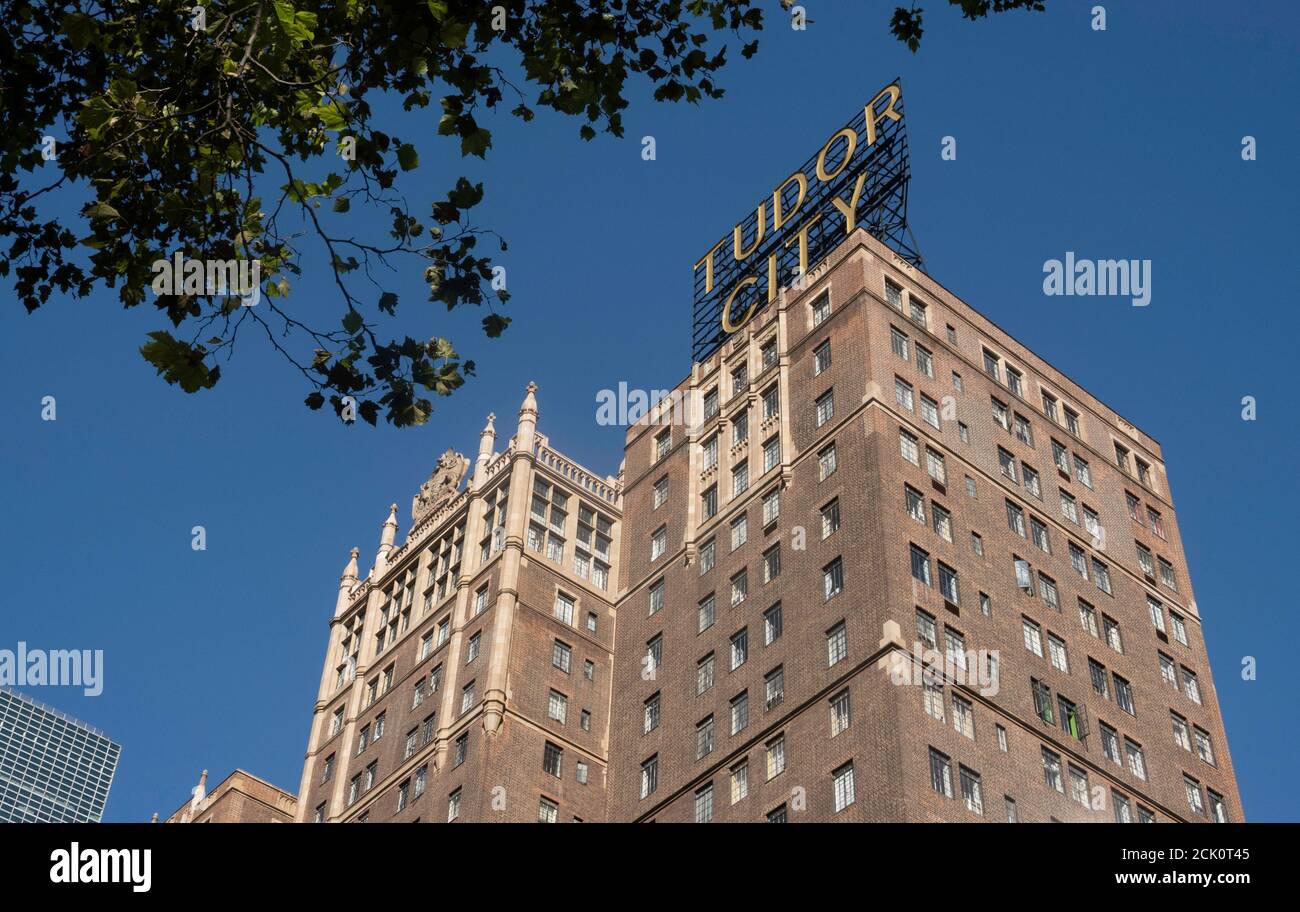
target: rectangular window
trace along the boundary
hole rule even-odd
[[[851,762],[832,772],[833,782],[834,810],[837,814],[855,802],[854,788],[854,770]]]
[[[977,814],[983,815],[982,788],[979,774],[965,767],[959,766],[962,797],[967,809]]]
[[[784,696],[784,677],[783,666],[779,666],[767,674],[764,679],[765,687],[765,710],[769,710],[780,703]]]
[[[891,349],[895,355],[905,361],[909,360],[909,340],[907,335],[894,327],[891,327]]]
[[[748,710],[748,696],[746,691],[738,695],[730,701],[731,735],[736,735],[747,727],[749,719]]]
[[[710,653],[697,663],[697,686],[696,695],[698,696],[706,692],[712,688],[714,680],[714,654]]]
[[[909,411],[914,410],[913,397],[913,386],[900,378],[895,377],[895,396],[897,404],[902,408]]]
[[[820,428],[833,418],[834,414],[834,402],[833,389],[827,391],[815,400],[816,412],[816,425]]]
[[[832,365],[830,340],[824,341],[814,349],[814,376],[818,376],[826,371]]]
[[[709,784],[695,792],[695,823],[710,823],[713,818],[713,786]]]
[[[835,444],[831,443],[818,452],[819,483],[826,480],[831,475],[835,472],[837,466]]]
[[[765,527],[779,519],[780,505],[779,489],[773,489],[763,496],[762,522]]]
[[[730,782],[731,804],[735,804],[748,796],[748,766],[746,760],[731,768],[730,775]]]
[[[916,354],[916,362],[918,370],[926,376],[933,379],[934,375],[932,352],[917,344],[915,348]]]
[[[921,416],[924,421],[936,429],[940,429],[940,422],[937,402],[924,394],[921,394],[920,399],[921,404],[920,411]]]
[[[781,602],[777,603],[764,612],[764,645],[770,645],[782,635],[782,613]]]
[[[822,538],[826,539],[840,528],[840,512],[838,499],[834,499],[821,508],[822,530]]]
[[[826,602],[843,591],[843,573],[841,558],[837,558],[823,568],[823,597]]]
[[[846,689],[830,699],[830,722],[831,736],[835,737],[850,727],[851,721],[851,713],[850,692]]]
[[[642,800],[657,790],[658,770],[658,755],[653,755],[641,764],[641,796]]]
[[[766,472],[779,465],[781,456],[779,436],[774,436],[763,444],[763,472]]]
[[[734,671],[747,660],[748,651],[747,638],[747,628],[743,628],[730,638],[730,670]]]
[[[845,623],[842,621],[826,632],[827,656],[828,667],[836,665],[847,657],[847,635]]]
[[[948,757],[931,747],[929,753],[931,780],[932,787],[934,791],[944,797],[951,798],[953,794],[951,779],[951,762]]]
[[[919,465],[919,450],[917,444],[917,438],[904,430],[900,430],[900,449],[902,457],[914,465]]]
[[[1057,792],[1064,794],[1064,789],[1062,781],[1060,756],[1042,747],[1041,752],[1045,784]]]

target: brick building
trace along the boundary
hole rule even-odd
[[[610,755],[610,819],[669,821],[979,821],[1242,820],[1241,808],[1160,445],[861,229],[694,369],[674,397],[702,400],[702,421],[672,425],[654,413],[627,433],[623,542]]]
[[[499,454],[490,418],[473,464],[449,451],[417,499],[406,543],[397,548],[395,506],[368,578],[358,582],[355,550],[342,579],[300,793],[299,820],[1040,821],[1242,820],[1242,811],[1159,444],[860,228],[700,363],[663,403],[628,430],[620,478],[601,479],[556,453],[536,430],[537,406],[531,385],[513,438]]]
[[[203,770],[191,799],[166,819],[165,823],[292,823],[296,820],[297,797],[243,770],[236,769],[210,792],[206,792],[207,770]]]
[[[556,451],[537,429],[536,387],[530,383],[512,439],[497,453],[493,416],[489,416],[473,463],[449,449],[412,504],[412,526],[403,544],[396,545],[396,504],[385,522],[373,568],[359,581],[356,548],[342,576],[300,790],[299,821],[576,821],[604,819],[619,519],[619,483],[589,472]]]

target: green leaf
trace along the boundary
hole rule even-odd
[[[350,334],[355,334],[363,327],[363,319],[360,313],[354,310],[349,310],[343,319],[342,323],[344,330]]]
[[[403,171],[410,171],[416,168],[419,162],[418,154],[414,146],[407,144],[403,144],[397,149],[397,154],[399,165]]]
[[[173,338],[167,331],[156,331],[148,334],[151,340],[140,348],[141,355],[152,364],[168,384],[179,385],[186,393],[193,393],[204,388],[211,388],[220,376],[217,368],[209,369],[203,362],[207,350],[200,346],[193,346]]]
[[[345,196],[341,196],[334,199],[332,207],[332,211],[343,213],[348,212],[350,208],[350,198]]]

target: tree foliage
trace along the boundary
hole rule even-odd
[[[949,5],[960,7],[963,17],[972,21],[986,17],[991,13],[1000,13],[1015,9],[1023,9],[1037,11],[1045,11],[1045,0],[948,0]],[[913,52],[918,51],[923,31],[923,8],[913,5],[909,7],[896,7],[890,22],[891,32]]]
[[[657,100],[697,102],[722,96],[714,76],[727,62],[726,36],[740,39],[744,57],[753,55],[763,16],[753,0],[238,0],[138,2],[134,0],[0,0],[0,268],[29,312],[46,305],[55,293],[80,297],[111,287],[125,308],[152,302],[170,325],[151,333],[140,351],[165,380],[189,392],[214,386],[243,329],[264,336],[310,384],[306,405],[345,413],[350,401],[371,425],[381,416],[398,426],[422,424],[433,409],[428,394],[449,395],[474,370],[447,338],[384,338],[381,320],[398,312],[398,296],[381,283],[391,268],[418,269],[428,286],[428,304],[484,308],[483,331],[491,338],[507,329],[504,289],[493,290],[490,248],[505,252],[505,240],[469,220],[485,189],[463,176],[442,175],[443,193],[412,208],[403,192],[422,168],[412,138],[436,131],[466,156],[487,157],[494,137],[479,121],[500,108],[527,122],[543,107],[576,117],[586,140],[602,131],[621,137],[629,79],[646,80]],[[232,294],[153,292],[154,264],[178,251],[196,260],[257,260],[261,269],[261,304],[249,307]],[[342,316],[318,323],[319,303],[292,301],[308,243],[328,258]],[[383,239],[356,237],[338,215],[363,206],[382,212],[391,228]],[[390,93],[408,114],[390,124],[371,106]],[[69,198],[81,217],[67,219]]]

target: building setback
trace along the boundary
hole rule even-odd
[[[0,686],[0,823],[32,822],[59,823],[100,822],[122,748],[97,729],[15,691]]]
[[[210,792],[206,792],[207,770],[203,770],[191,799],[176,810],[164,823],[292,823],[296,820],[297,800],[295,796],[252,774],[237,768]]]
[[[413,527],[398,548],[394,505],[370,573],[359,581],[356,549],[342,577],[299,796],[301,821],[1044,821],[1243,820],[1242,811],[1160,445],[861,229],[693,369],[664,404],[628,430],[620,477],[602,479],[557,453],[537,430],[536,388],[530,385],[513,438],[498,452],[490,416],[473,463],[449,450],[413,504]]]
[[[610,742],[610,819],[622,821],[1037,821],[1242,820],[1241,807],[1160,446],[1149,437],[861,229],[692,371],[675,393],[702,397],[703,424],[664,427],[654,414],[627,434],[619,618]],[[938,676],[908,675],[917,645],[938,654]]]

